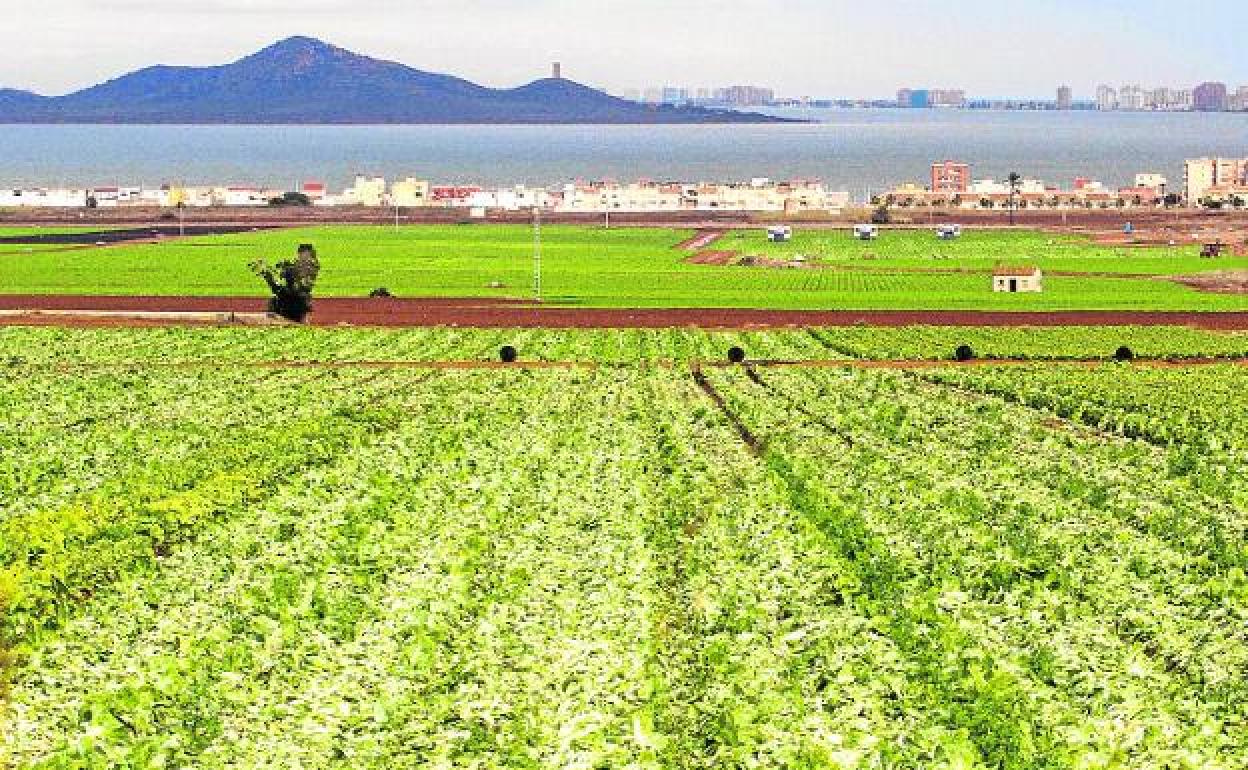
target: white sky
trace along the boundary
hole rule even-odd
[[[1058,83],[1070,83],[1078,96],[1091,96],[1097,83],[1189,86],[1206,79],[1248,84],[1248,55],[1242,42],[1248,23],[1248,1],[1208,0],[1198,6],[1159,0],[940,0],[629,0],[133,0],[0,0],[0,35],[10,43],[0,49],[0,87],[26,88],[49,94],[65,93],[150,64],[208,65],[229,62],[286,36],[307,34],[365,54],[497,86],[515,86],[546,75],[552,59],[563,60],[565,77],[613,90],[670,84],[696,88],[736,84],[768,85],[784,96],[888,97],[900,86],[959,87],[973,96],[1051,97]]]

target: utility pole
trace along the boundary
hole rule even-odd
[[[396,204],[394,207],[394,227],[397,233],[400,226],[400,207]]]
[[[1012,228],[1015,224],[1015,219],[1018,202],[1019,183],[1022,177],[1016,172],[1011,172],[1006,180],[1009,187],[1009,223]]]
[[[542,251],[541,228],[541,211],[539,207],[535,205],[533,209],[534,245],[534,293],[536,301],[540,303],[542,300],[542,286],[541,263]]]

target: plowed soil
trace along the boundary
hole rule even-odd
[[[677,245],[676,248],[692,252],[698,252],[706,249],[723,237],[725,230],[701,230],[696,235]]]
[[[1239,270],[1237,271],[1223,271],[1182,276],[1171,278],[1176,282],[1202,291],[1231,294],[1248,294],[1248,271]]]
[[[1163,312],[1085,311],[1045,312],[769,310],[763,309],[691,308],[658,309],[545,307],[527,301],[479,298],[381,299],[325,298],[316,300],[310,323],[320,326],[351,325],[391,327],[459,326],[485,328],[652,328],[685,327],[741,329],[862,325],[895,327],[917,325],[958,326],[1083,326],[1138,325],[1185,326],[1218,330],[1248,330],[1248,312]],[[211,297],[26,296],[0,294],[0,310],[43,309],[47,310],[196,312],[264,312],[264,298]],[[79,320],[65,316],[35,321],[65,326],[150,325],[130,319]],[[3,324],[30,323],[18,316],[0,319]]]

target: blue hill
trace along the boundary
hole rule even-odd
[[[504,123],[759,123],[784,121],[765,115],[687,107],[658,107],[620,99],[566,79],[543,79],[515,89],[492,89],[452,76],[421,71],[398,63],[369,58],[309,37],[292,37],[228,65],[209,67],[152,66],[65,96],[46,97],[24,91],[0,90],[0,122],[13,123],[363,124]]]

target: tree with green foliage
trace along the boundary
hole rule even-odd
[[[265,281],[273,295],[269,303],[269,311],[296,322],[304,322],[312,307],[312,292],[320,272],[320,264],[314,247],[310,244],[301,244],[296,259],[279,262],[274,268],[262,259],[251,264],[251,270]]]

